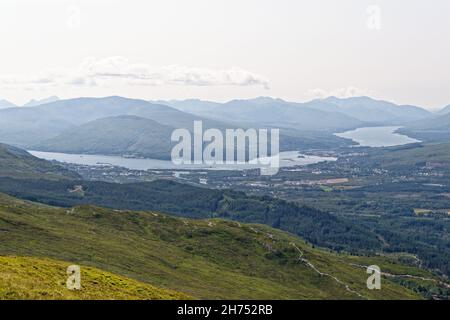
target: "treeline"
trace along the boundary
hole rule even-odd
[[[354,220],[336,216],[320,210],[267,196],[249,196],[242,192],[202,188],[166,180],[160,180],[152,182],[121,184],[93,181],[65,180],[58,181],[0,178],[0,192],[24,199],[56,206],[67,207],[90,204],[116,209],[133,210],[158,211],[191,218],[225,218],[247,223],[256,223],[265,224],[297,235],[316,245],[339,251],[345,251],[358,254],[370,254],[375,251],[396,252],[408,252],[417,255],[427,268],[439,270],[446,275],[450,275],[450,259],[449,242],[444,235],[448,234],[448,224],[441,221],[415,221],[397,216]],[[73,192],[76,186],[82,186],[82,192]]]
[[[119,184],[95,181],[76,181],[20,180],[9,178],[0,178],[0,192],[24,199],[56,206],[68,207],[86,204],[92,204],[117,209],[159,211],[192,218],[210,218],[215,217],[226,218],[242,222],[265,224],[300,236],[314,244],[338,251],[361,252],[381,248],[381,244],[376,234],[354,224],[325,212],[308,207],[269,197],[255,197],[249,196],[244,193],[227,190],[216,190],[197,187],[166,180],[142,183]],[[82,186],[83,193],[73,191],[75,186]]]

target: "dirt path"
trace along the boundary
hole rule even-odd
[[[387,277],[392,277],[407,278],[418,279],[420,280],[433,282],[443,286],[447,288],[450,288],[450,284],[444,282],[436,279],[423,277],[419,276],[416,276],[408,274],[394,274],[386,272],[380,272],[381,274]],[[355,266],[355,267],[366,268],[366,270],[368,266],[367,266],[356,264],[351,263],[350,265]]]
[[[299,253],[299,260],[315,271],[317,273],[322,276],[326,276],[329,277],[341,285],[344,286],[347,291],[358,296],[359,297],[365,299],[369,299],[356,291],[350,288],[348,284],[345,283],[336,277],[330,274],[322,272],[313,265],[310,261],[303,257],[304,255],[303,253],[298,247],[295,243],[291,243],[294,247]]]

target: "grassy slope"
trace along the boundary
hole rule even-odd
[[[70,178],[73,179],[80,178],[77,174],[69,171],[58,165],[55,165],[50,162],[35,157],[23,150],[7,145],[0,143],[0,177],[29,178],[64,179]]]
[[[70,263],[42,258],[6,256],[8,257],[0,257],[0,299],[59,299],[119,299],[123,300],[134,299],[142,299],[149,300],[161,299],[165,300],[176,299],[188,299],[186,295],[168,290],[158,288],[138,281],[90,267],[81,266],[81,284],[82,286],[80,290],[71,290],[67,289],[66,284],[67,277],[66,270]]]
[[[70,181],[26,180],[22,179],[0,178],[0,191],[19,198],[47,204],[65,207],[88,204],[93,204],[114,209],[156,211],[164,212],[190,218],[225,218],[247,223],[256,223],[269,225],[298,235],[317,245],[337,250],[373,249],[381,247],[381,243],[373,232],[325,212],[268,197],[251,197],[241,192],[236,192],[229,190],[219,190],[197,187],[166,180],[161,180],[145,183],[120,184],[97,181]],[[82,194],[70,192],[77,185],[81,185],[84,191]]]
[[[440,143],[438,144],[417,144],[410,146],[391,148],[377,155],[372,155],[372,160],[380,163],[383,167],[404,166],[413,166],[418,164],[422,164],[426,162],[440,162],[450,164],[450,143]]]
[[[12,255],[48,257],[88,266],[93,266],[163,288],[175,290],[197,298],[324,299],[357,299],[361,297],[345,288],[345,284],[365,298],[388,299],[419,299],[419,295],[387,278],[383,280],[382,290],[369,291],[366,287],[367,274],[364,269],[350,264],[370,265],[375,262],[384,270],[394,273],[433,277],[425,271],[400,264],[390,258],[371,258],[340,255],[313,248],[295,236],[261,225],[246,225],[224,220],[190,220],[168,216],[160,213],[121,211],[87,206],[65,209],[30,203],[0,194],[0,255]],[[343,284],[328,276],[320,275],[305,263],[300,261],[298,249],[302,251],[305,258],[321,271],[337,277]]]

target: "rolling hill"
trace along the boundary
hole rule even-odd
[[[114,96],[102,98],[81,98],[65,100],[60,100],[28,108],[13,108],[0,110],[0,142],[9,144],[28,149],[57,151],[61,152],[78,153],[83,150],[89,153],[124,154],[131,153],[139,157],[148,156],[167,159],[168,155],[167,151],[170,141],[170,134],[163,134],[168,132],[168,127],[192,129],[195,120],[202,120],[204,129],[217,128],[223,130],[229,128],[245,128],[249,127],[260,128],[273,127],[268,124],[256,122],[246,122],[238,118],[231,119],[235,121],[215,120],[206,117],[183,112],[168,106],[145,101]],[[324,148],[335,146],[346,146],[351,143],[347,140],[336,137],[330,131],[299,132],[299,127],[293,122],[289,122],[290,128],[281,127],[280,138],[280,147],[281,151]],[[108,128],[110,135],[119,138],[120,142],[125,149],[121,150],[111,145],[111,137],[105,135],[105,131],[99,127],[95,128],[96,121],[107,118],[100,123]],[[150,122],[154,121],[152,126],[162,128],[161,132],[149,133]],[[142,118],[150,121],[135,120],[132,129],[126,126],[134,120],[125,116]],[[334,120],[326,114],[320,112],[321,118]],[[106,122],[112,122],[119,124],[116,130]],[[79,136],[84,133],[83,138],[75,141],[75,137]],[[127,134],[122,134],[120,130],[125,130]],[[153,146],[158,150],[152,151]],[[111,120],[115,117],[119,119]]]
[[[8,177],[33,179],[44,178],[52,180],[61,179],[75,179],[80,178],[78,174],[71,172],[60,166],[33,156],[25,151],[8,145],[0,144],[0,177]]]
[[[58,101],[14,112],[0,112],[0,124],[4,121],[4,128],[0,130],[0,139],[7,143],[34,150],[76,153],[84,152],[95,154],[133,154],[139,157],[152,157],[167,159],[169,155],[170,133],[167,127],[192,129],[195,120],[202,120],[204,129],[217,128],[223,130],[229,128],[280,128],[280,151],[286,151],[348,146],[351,142],[333,135],[334,129],[354,127],[361,123],[342,115],[307,109],[296,111],[290,106],[282,106],[287,110],[284,119],[290,122],[280,123],[274,122],[279,111],[271,107],[269,113],[266,112],[266,118],[256,122],[254,117],[263,112],[258,108],[245,108],[249,117],[244,117],[239,114],[230,115],[230,117],[213,120],[214,116],[207,114],[203,116],[186,113],[165,105],[120,97],[108,97],[104,98],[82,98]],[[153,127],[161,128],[160,132],[149,133],[150,122],[154,120]],[[117,137],[122,150],[111,144],[111,137]],[[125,116],[142,118],[150,121],[133,121],[134,128],[130,128],[132,119]],[[99,123],[106,127],[109,135],[105,135],[105,131],[98,126]],[[117,126],[116,130],[111,124],[112,120]],[[308,131],[312,126],[318,131]],[[237,102],[237,109],[241,108]],[[265,124],[263,120],[271,122]]]
[[[27,152],[13,147],[0,145],[0,191],[21,198],[48,204],[68,207],[77,205],[92,204],[118,209],[147,210],[155,210],[192,218],[224,217],[244,222],[253,222],[271,225],[302,236],[312,242],[338,250],[356,248],[370,248],[379,247],[380,243],[375,235],[329,214],[312,208],[299,206],[285,201],[267,197],[249,197],[245,193],[228,190],[215,190],[178,183],[168,180],[122,184],[110,183],[99,181],[84,181],[76,174],[50,162],[34,157]]]
[[[0,191],[19,198],[52,205],[67,207],[90,204],[121,210],[149,210],[160,211],[188,218],[224,218],[246,223],[261,223],[296,234],[317,245],[330,248],[339,251],[346,250],[350,252],[369,252],[382,248],[382,243],[372,230],[367,230],[353,223],[307,206],[300,206],[286,201],[268,197],[253,197],[241,192],[236,192],[229,190],[215,190],[178,183],[168,180],[159,180],[148,182],[120,184],[97,181],[66,180],[60,181],[36,180],[21,180],[10,178],[0,178]]]
[[[0,195],[0,256],[31,256],[39,259],[36,268],[45,267],[45,279],[59,279],[62,272],[57,263],[46,259],[55,259],[96,268],[167,290],[173,290],[200,299],[418,299],[423,297],[411,289],[420,287],[424,290],[437,290],[440,281],[428,272],[399,263],[395,257],[364,257],[340,255],[312,247],[297,237],[262,225],[249,225],[217,219],[199,220],[172,217],[158,212],[137,212],[106,209],[92,206],[82,206],[66,209],[32,203]],[[364,266],[377,264],[383,271],[382,290],[368,290],[366,286],[367,273]],[[88,269],[90,275],[86,277],[110,288],[112,282],[121,283],[112,277],[99,281],[95,271]],[[20,269],[11,258],[0,258],[0,263]],[[22,283],[25,287],[34,285],[25,278]],[[0,287],[4,287],[4,278],[0,277]],[[14,275],[20,274],[21,270],[13,271]],[[25,270],[29,263],[24,260]],[[112,294],[110,289],[104,295]],[[53,286],[57,286],[58,282],[53,281]]]
[[[76,126],[69,120],[65,120],[41,110],[37,107],[29,108],[17,108],[0,109],[0,142],[25,148],[32,145],[55,136],[62,132]]]
[[[161,159],[170,159],[171,145],[170,137],[174,128],[160,124],[152,120],[135,116],[116,116],[95,120],[66,131],[55,137],[33,146],[34,149],[45,151],[50,151],[85,154],[96,154],[141,157]]]
[[[370,161],[376,162],[380,164],[382,168],[388,168],[392,169],[404,167],[424,166],[428,163],[432,163],[444,165],[450,167],[450,143],[437,143],[435,144],[416,144],[405,147],[395,147],[384,150],[371,155]]]
[[[99,119],[124,115],[135,116],[152,120],[164,125],[179,128],[192,128],[194,120],[202,120],[204,127],[227,128],[226,124],[185,113],[164,105],[152,104],[147,101],[114,96],[102,98],[80,98],[56,101],[29,108],[13,108],[0,110],[0,142],[28,148],[55,137],[70,129],[74,129],[78,126]]]
[[[70,300],[78,299],[87,300],[108,300],[112,299],[129,300],[171,300],[190,299],[187,295],[169,290],[157,288],[148,284],[92,267],[80,266],[81,280],[82,285],[80,290],[69,290],[66,286],[67,275],[66,270],[72,263],[44,258],[9,256],[0,256],[0,300]]]
[[[399,129],[398,132],[402,133],[414,138],[427,142],[446,142],[450,141],[450,113],[443,113],[445,114],[434,115],[433,117],[419,121],[412,122],[408,124],[403,128]]]
[[[448,130],[450,129],[450,114],[444,114],[442,115],[438,115],[426,120],[418,121],[411,123],[407,126],[408,129],[413,130],[437,130],[441,131]]]
[[[80,98],[58,101],[38,106],[36,109],[41,110],[53,117],[79,125],[102,118],[126,115],[135,116],[149,119],[165,125],[180,128],[191,128],[194,120],[203,120],[206,127],[224,128],[225,124],[215,121],[198,117],[175,109],[165,105],[150,103],[144,100],[132,99],[115,96],[100,98]]]

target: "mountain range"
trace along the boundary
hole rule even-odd
[[[203,119],[193,115],[179,111],[168,106],[153,104],[143,100],[131,99],[119,97],[107,97],[105,98],[81,98],[66,100],[62,100],[27,108],[13,108],[0,110],[0,141],[5,143],[28,148],[40,144],[44,141],[55,137],[65,132],[92,121],[104,118],[119,116],[130,115],[152,120],[164,125],[180,128],[192,128],[194,120],[204,120],[204,127],[213,127],[224,128],[224,124],[213,120]]]
[[[234,100],[222,104],[192,99],[188,100],[178,100],[160,101],[160,103],[166,104],[183,111],[205,116],[215,117],[221,119],[241,119],[254,122],[258,121],[280,123],[293,123],[300,128],[311,129],[330,129],[334,130],[344,127],[349,127],[357,125],[374,123],[384,125],[403,124],[407,122],[427,118],[433,114],[420,107],[404,105],[397,105],[393,103],[366,97],[343,98],[331,97],[324,99],[318,99],[303,103],[292,102],[266,97],[260,97],[255,99],[243,100]],[[315,123],[310,123],[311,119]]]
[[[42,99],[32,99],[28,102],[23,105],[25,107],[32,107],[48,103],[53,102],[60,100],[57,96],[50,96],[50,97]]]
[[[4,109],[9,108],[16,107],[16,105],[9,101],[4,99],[3,99],[1,100],[0,101],[0,109]]]
[[[407,124],[405,127],[398,130],[399,133],[405,134],[413,138],[426,142],[440,142],[438,143],[447,142],[450,140],[450,112],[443,112],[439,114],[420,121],[415,121]]]
[[[361,121],[331,110],[327,111],[318,110],[307,107],[298,107],[292,104],[279,99],[265,98],[259,98],[247,100],[235,100],[222,104],[215,104],[207,103],[197,104],[189,99],[185,105],[181,100],[171,105],[186,112],[190,112],[198,115],[228,122],[242,122],[252,124],[257,123],[267,125],[289,127],[293,127],[301,131],[320,130],[318,131],[335,130],[344,130],[362,125]]]
[[[50,96],[50,97],[42,99],[32,99],[26,103],[21,106],[25,107],[31,107],[56,101],[61,100],[56,96]],[[9,101],[4,99],[0,99],[0,109],[17,107],[19,106]]]
[[[150,101],[113,96],[102,98],[79,98],[59,101],[56,97],[29,103],[27,108],[8,108],[0,110],[0,142],[34,150],[73,153],[85,153],[142,157],[169,158],[171,149],[170,132],[177,128],[186,128],[192,131],[194,120],[202,120],[204,128],[281,128],[280,147],[281,151],[296,150],[323,149],[350,146],[352,141],[334,136],[334,132],[340,132],[365,126],[377,126],[392,125],[405,126],[402,130],[417,131],[416,125],[424,126],[429,123],[431,127],[450,125],[450,117],[446,114],[433,114],[419,107],[396,105],[392,103],[365,97],[341,99],[333,97],[302,103],[298,103],[265,97],[245,100],[234,100],[224,103],[218,103],[193,99],[187,100]],[[416,132],[418,140],[426,139]]]
[[[438,114],[445,114],[450,113],[450,105],[447,106],[438,111]]]

